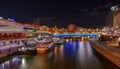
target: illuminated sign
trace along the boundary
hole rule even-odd
[[[9,21],[14,21],[14,19],[8,18]]]
[[[0,19],[3,19],[3,17],[0,17]]]

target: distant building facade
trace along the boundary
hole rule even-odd
[[[114,19],[113,24],[114,29],[115,28],[119,28],[120,30],[120,8],[118,11],[114,13],[114,16],[113,21]]]
[[[74,24],[69,24],[67,27],[69,33],[75,33],[76,29],[76,25]]]
[[[37,25],[40,25],[40,18],[38,17],[34,19],[33,18],[33,23]]]
[[[113,27],[113,12],[110,11],[107,15],[106,18],[106,27]]]
[[[110,12],[106,17],[106,27],[110,27],[119,28],[120,30],[120,9],[118,5],[111,7],[112,12],[111,10]]]

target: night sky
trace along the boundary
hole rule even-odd
[[[7,0],[9,1],[2,0],[0,2],[0,16],[2,17],[9,18],[13,18],[17,21],[24,22],[28,22],[32,23],[32,20],[38,17],[40,18],[40,24],[43,25],[54,26],[56,25],[58,27],[65,27],[69,24],[73,23],[77,25],[77,26],[88,27],[93,27],[91,28],[99,27],[97,28],[104,26],[105,24],[105,20],[106,14],[110,11],[110,7],[120,3],[120,1],[118,0],[78,0],[80,1],[70,0],[52,0],[47,1],[45,0]]]

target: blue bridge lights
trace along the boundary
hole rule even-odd
[[[98,34],[55,34],[52,36],[59,37],[68,37],[66,36],[70,37],[77,36],[82,36],[80,37],[84,36],[88,36],[92,37],[100,35]]]

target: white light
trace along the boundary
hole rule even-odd
[[[41,35],[37,36],[40,37],[41,37]]]
[[[23,57],[22,62],[22,64],[25,64],[25,59]]]
[[[0,17],[0,19],[3,19],[3,17]]]
[[[102,35],[106,35],[106,33],[101,33]]]
[[[69,39],[66,39],[66,42],[69,42]]]
[[[22,69],[25,69],[26,65],[26,59],[24,58],[22,58],[22,64],[21,65]]]
[[[26,48],[23,47],[20,49],[24,50]]]
[[[120,37],[118,39],[120,42]]]

